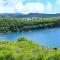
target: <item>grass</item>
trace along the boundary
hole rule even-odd
[[[16,41],[12,42],[6,41],[0,42],[0,60],[60,60],[60,50],[57,49],[47,48],[39,45],[34,42],[31,42],[33,41],[26,39],[28,38],[22,37]]]

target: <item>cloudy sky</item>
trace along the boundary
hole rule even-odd
[[[32,13],[46,13],[51,14],[52,12],[52,14],[56,13],[60,13],[60,0],[0,0],[0,13],[21,13],[25,14]]]

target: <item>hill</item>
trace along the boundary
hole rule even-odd
[[[50,48],[46,48],[42,46],[40,46],[37,44],[29,40],[24,37],[20,37],[22,38],[17,41],[13,42],[9,41],[11,42],[4,41],[6,42],[3,41],[2,43],[0,40],[0,60],[60,60],[60,50],[58,50]]]
[[[27,14],[15,13],[0,13],[0,17],[4,18],[2,17],[7,17],[20,18],[31,18],[35,17],[44,18],[49,18],[56,17],[60,17],[60,16],[59,12],[58,14],[49,14],[37,13],[31,13]]]

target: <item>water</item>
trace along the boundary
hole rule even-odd
[[[41,45],[48,47],[56,48],[60,48],[60,28],[52,28],[50,29],[44,29],[36,30],[25,32],[16,32],[18,33],[14,32],[10,33],[0,34],[0,40],[3,40],[1,41],[5,40],[9,40],[9,41],[13,40],[14,41],[18,39],[22,36],[25,36],[31,40],[32,40]]]

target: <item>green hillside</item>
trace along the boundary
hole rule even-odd
[[[57,50],[55,47],[54,49],[50,48],[46,48],[35,43],[30,40],[29,40],[26,38],[24,37],[20,37],[22,38],[17,41],[12,42],[6,41],[0,42],[0,60],[60,60],[60,50]]]

